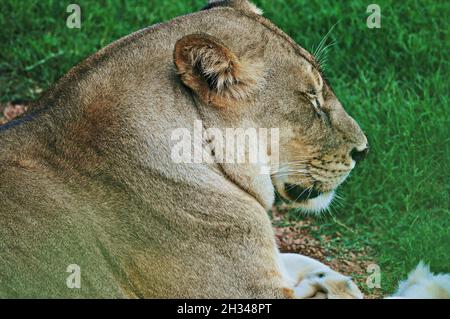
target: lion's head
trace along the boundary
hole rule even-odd
[[[347,177],[357,162],[365,157],[368,151],[367,139],[356,122],[347,114],[330,86],[323,77],[319,68],[313,59],[309,60],[294,58],[286,64],[285,75],[278,78],[281,82],[280,87],[285,90],[282,104],[279,105],[277,119],[282,127],[280,139],[279,164],[272,173],[272,180],[279,194],[283,197],[296,202],[298,206],[306,210],[319,211],[327,208],[334,196],[334,191]]]
[[[346,112],[323,75],[320,66],[312,55],[298,45],[284,33],[266,19],[260,16],[260,11],[246,1],[215,1],[209,6],[211,11],[222,6],[233,7],[252,19],[258,21],[259,27],[254,27],[253,39],[249,44],[244,34],[237,34],[235,38],[220,39],[213,36],[201,33],[187,35],[178,41],[175,47],[174,60],[181,79],[195,94],[204,117],[215,117],[212,122],[216,125],[220,122],[223,127],[234,125],[250,126],[270,128],[279,128],[280,137],[278,159],[273,158],[272,150],[268,150],[267,155],[271,160],[271,184],[281,196],[307,211],[320,211],[326,208],[332,200],[335,190],[346,178],[354,167],[356,162],[364,158],[368,150],[367,139],[358,125]],[[234,172],[234,179],[241,179],[240,184],[251,191],[250,168]],[[245,178],[237,176],[244,174]]]

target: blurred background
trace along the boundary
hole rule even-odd
[[[319,259],[340,271],[354,276],[366,294],[376,296],[392,292],[397,282],[421,260],[431,264],[432,272],[450,272],[450,211],[449,190],[450,134],[449,77],[449,31],[450,1],[376,1],[381,10],[381,28],[368,28],[366,21],[370,14],[366,10],[373,0],[332,1],[316,0],[254,0],[266,16],[308,50],[314,51],[327,33],[331,30],[325,42],[328,47],[325,75],[345,108],[360,124],[368,137],[371,148],[369,156],[354,172],[352,177],[339,190],[340,197],[329,211],[320,216],[305,216],[280,204],[271,211],[281,250],[299,252]],[[112,41],[147,26],[198,10],[205,5],[206,0],[174,1],[75,1],[81,7],[81,29],[66,27],[67,5],[75,2],[32,0],[0,0],[0,124],[25,111],[28,102],[33,100],[73,66]],[[365,283],[372,263],[380,266],[382,287],[369,288]]]

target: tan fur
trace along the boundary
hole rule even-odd
[[[346,114],[330,87],[323,79],[314,58],[265,18],[255,13],[255,7],[246,1],[226,1],[211,8],[139,31],[104,48],[71,70],[36,103],[33,117],[9,128],[0,128],[0,218],[0,297],[186,297],[281,298],[292,297],[292,288],[281,273],[273,232],[266,211],[273,204],[274,184],[282,194],[281,184],[286,181],[307,187],[313,184],[322,191],[330,191],[340,184],[351,169],[350,150],[366,148],[367,140],[354,120]],[[202,120],[204,126],[220,128],[235,127],[280,128],[280,169],[299,159],[305,174],[282,175],[278,169],[273,170],[273,176],[261,176],[257,166],[225,163],[177,164],[171,160],[171,131],[181,127],[192,129],[195,120]],[[81,289],[70,289],[66,287],[67,265],[77,263],[82,269]],[[192,76],[192,64],[200,61],[200,76]],[[213,86],[204,86],[204,77],[214,75]],[[318,97],[309,95],[310,88],[317,90]],[[312,103],[317,99],[321,104],[320,108]],[[216,69],[210,61],[219,62]]]
[[[240,60],[218,40],[205,34],[194,34],[182,38],[175,44],[174,60],[183,83],[195,91],[204,103],[222,107],[230,106],[235,101],[240,101],[248,99],[255,94],[264,85],[263,68],[262,63],[253,61]]]

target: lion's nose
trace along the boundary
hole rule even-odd
[[[364,149],[360,150],[356,149],[358,148],[353,148],[350,154],[352,158],[356,162],[363,161],[361,160],[365,159],[369,151],[369,147],[367,145]]]

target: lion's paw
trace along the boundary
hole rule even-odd
[[[343,275],[333,270],[327,266],[311,258],[297,254],[280,254],[281,258],[287,278],[293,285],[293,289],[297,298],[347,299],[362,299],[363,295],[351,278]]]

